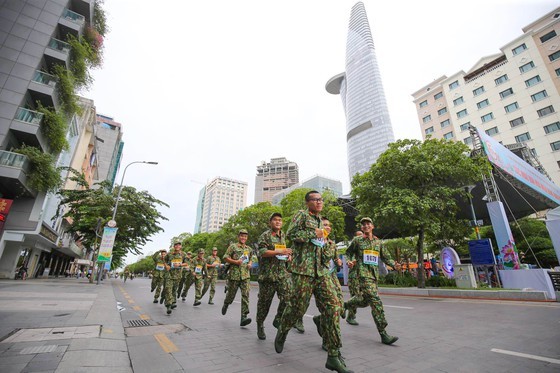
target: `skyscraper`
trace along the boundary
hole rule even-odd
[[[266,201],[271,202],[274,195],[283,190],[299,182],[299,171],[297,163],[288,161],[286,158],[272,158],[269,163],[263,162],[257,168],[257,174],[255,180],[255,203],[264,202]]]
[[[394,137],[379,70],[375,53],[375,48],[363,2],[358,2],[352,8],[348,32],[346,50],[346,71],[331,78],[326,85],[327,92],[334,94],[340,94],[345,112],[346,117],[347,147],[348,165],[350,180],[357,173],[368,171],[370,167],[387,148],[389,143],[394,141]]]
[[[202,232],[217,232],[227,222],[229,218],[247,205],[247,183],[242,181],[238,181],[222,177],[217,177],[206,184],[204,192],[199,193],[199,204],[202,205],[202,210],[200,220],[195,223],[195,231]]]

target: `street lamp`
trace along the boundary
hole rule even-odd
[[[141,163],[146,164],[157,165],[158,163],[159,162],[147,161],[136,161],[129,163],[124,169],[119,188],[118,194],[116,200],[112,217],[112,221],[115,221],[118,206],[120,197],[123,187],[124,178],[126,173],[127,168],[131,165]]]

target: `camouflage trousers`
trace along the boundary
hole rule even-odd
[[[256,320],[258,324],[263,324],[269,312],[271,304],[275,294],[277,294],[280,301],[274,319],[280,319],[284,311],[287,302],[289,302],[291,298],[290,291],[291,285],[290,281],[288,278],[278,281],[269,281],[265,280],[259,281],[259,289],[257,307],[257,313]]]
[[[195,288],[195,302],[199,301],[202,297],[202,292],[203,288],[204,280],[201,276],[193,276],[193,281]]]
[[[344,302],[341,286],[337,276],[336,272],[334,272],[329,276],[332,283],[333,288],[336,290],[336,294],[340,302],[341,306],[345,303]],[[316,304],[321,314],[320,318],[321,322],[321,328],[323,336],[323,344],[326,345],[325,332],[325,325],[327,325],[327,321],[322,310],[321,309],[318,302],[316,300]],[[340,327],[340,323],[336,323],[334,327],[335,327],[335,333],[339,336],[341,335]],[[342,345],[339,337],[339,342],[337,348],[340,349]],[[338,311],[342,313],[342,308]]]
[[[235,298],[238,288],[241,288],[241,297],[242,295],[241,304],[241,316],[246,317],[249,313],[249,301],[250,283],[250,279],[244,280],[228,280],[227,283],[228,290],[224,301],[224,305],[228,305],[232,303]]]
[[[203,288],[201,297],[203,297],[210,288],[209,298],[209,302],[211,302],[212,301],[215,294],[215,289],[217,281],[217,275],[215,276],[210,276],[206,277]]]
[[[179,298],[179,297],[186,298],[189,289],[194,282],[193,276],[191,272],[187,272],[185,271],[182,275],[177,288],[176,297]]]
[[[359,289],[359,278],[355,277],[353,277],[348,279],[348,285],[350,296],[353,297],[358,295],[360,290]],[[348,314],[347,318],[350,319],[355,319],[357,311],[357,307],[353,307],[348,309]]]
[[[151,283],[151,291],[155,291],[154,298],[155,300],[159,299],[160,296],[164,285],[164,271],[156,271],[153,275]]]
[[[314,295],[318,309],[321,313],[321,318],[323,334],[323,339],[328,351],[329,356],[338,356],[341,345],[341,340],[339,320],[342,307],[334,285],[331,276],[327,275],[319,277],[313,277],[292,273],[292,293],[298,295],[292,301],[287,303],[285,310],[282,316],[279,332],[287,333],[293,327],[297,321],[302,319],[309,305],[311,295]]]
[[[176,299],[175,295],[177,294],[177,290],[179,283],[181,279],[181,272],[177,270],[170,270],[164,281],[164,285],[165,303],[166,307],[176,303]]]
[[[383,305],[378,295],[378,290],[376,280],[369,278],[360,278],[359,281],[358,294],[352,297],[347,303],[348,308],[354,307],[354,310],[356,307],[363,308],[369,306],[371,307],[371,313],[378,330],[380,332],[384,331],[387,325],[387,322],[384,314]]]

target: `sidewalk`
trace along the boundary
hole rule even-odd
[[[0,281],[0,315],[5,316],[0,319],[0,331],[12,330],[7,339],[5,333],[1,334],[0,349],[0,371],[4,373],[13,372],[103,372],[109,367],[112,373],[132,372],[121,318],[116,306],[116,302],[111,280],[104,280],[99,286],[88,283],[87,279],[61,278],[57,279],[36,279],[24,281],[16,281],[12,280]]]

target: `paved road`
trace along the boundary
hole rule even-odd
[[[325,372],[326,353],[320,347],[321,342],[310,317],[304,317],[305,334],[293,331],[289,334],[283,354],[275,353],[273,343],[275,332],[270,313],[265,326],[267,341],[257,340],[255,322],[245,327],[239,327],[240,312],[239,293],[236,303],[231,305],[225,317],[220,312],[224,297],[223,283],[219,283],[214,305],[207,305],[207,295],[199,307],[193,307],[194,291],[191,287],[186,303],[181,303],[171,316],[167,316],[164,307],[153,303],[147,278],[124,282],[120,280],[104,281],[101,286],[89,285],[82,280],[62,279],[63,280],[0,281],[0,372],[106,372],[108,367],[112,373],[128,372]],[[517,302],[385,296],[383,300],[389,324],[388,332],[401,337],[395,346],[381,344],[370,315],[365,309],[358,311],[359,326],[351,326],[342,321],[343,353],[349,368],[359,372],[560,372],[560,303]],[[255,317],[258,285],[251,288],[251,317]],[[318,312],[313,303],[306,313],[310,316]]]
[[[512,302],[383,296],[390,333],[399,336],[400,340],[393,347],[381,344],[370,314],[364,309],[358,312],[359,327],[342,322],[343,353],[348,367],[358,372],[438,372],[495,372],[560,371],[560,303]],[[127,343],[134,372],[173,371],[231,372],[244,371],[273,372],[302,372],[325,371],[326,354],[320,347],[321,342],[310,316],[318,313],[315,304],[311,305],[304,320],[306,331],[303,335],[295,331],[290,332],[283,354],[275,353],[273,345],[275,329],[271,326],[273,315],[269,315],[265,327],[267,341],[257,340],[255,322],[246,327],[239,327],[240,311],[239,301],[231,305],[225,317],[220,312],[224,297],[223,283],[219,283],[214,305],[207,305],[207,295],[200,306],[193,308],[194,294],[192,287],[185,303],[181,303],[171,316],[166,316],[164,307],[153,303],[148,280],[136,279],[126,283],[116,282],[115,296],[127,309],[120,313],[128,335],[132,331],[127,320],[147,319],[153,325],[183,324],[187,329],[177,332],[166,333],[163,340],[150,336],[127,336]],[[255,319],[258,285],[251,287],[250,316]]]

